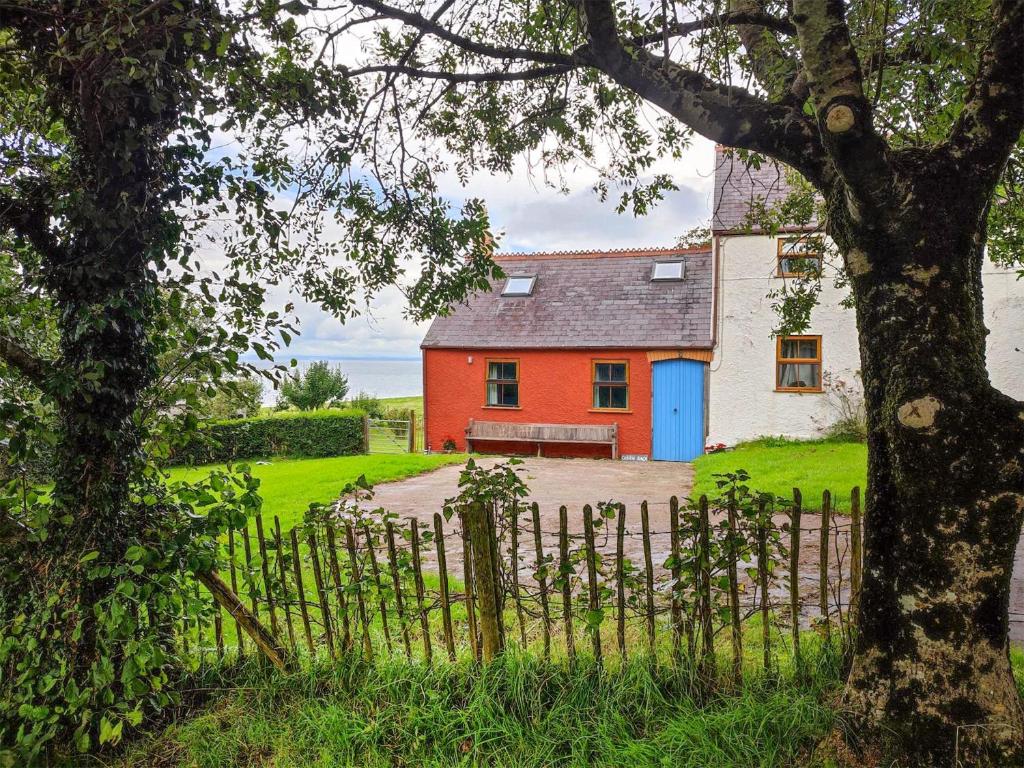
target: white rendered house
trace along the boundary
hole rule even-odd
[[[771,164],[754,171],[718,149],[712,234],[714,351],[709,370],[707,411],[708,443],[732,444],[762,436],[819,437],[838,414],[824,382],[839,379],[859,389],[859,359],[854,310],[841,305],[849,290],[835,287],[826,270],[817,306],[812,311],[809,328],[800,338],[771,338],[778,321],[769,293],[779,289],[791,264],[786,250],[805,246],[806,232],[783,232],[776,238],[749,226],[750,206],[778,201],[788,195],[784,172]],[[1012,397],[1024,400],[1024,280],[1019,280],[1016,271],[987,262],[983,275],[984,315],[990,334],[987,341],[987,362],[993,385]]]

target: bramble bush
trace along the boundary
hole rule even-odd
[[[192,441],[174,450],[171,459],[174,464],[207,464],[276,456],[317,458],[365,453],[363,426],[364,412],[354,409],[278,413],[272,416],[207,422]]]

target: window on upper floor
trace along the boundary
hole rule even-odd
[[[777,275],[781,277],[799,277],[820,275],[822,268],[822,244],[820,238],[816,236],[803,236],[799,237],[779,237],[778,242],[777,267]]]
[[[486,405],[490,407],[519,407],[519,360],[487,360]]]
[[[602,360],[594,360],[592,366],[593,400],[593,409],[626,410],[629,406],[629,368],[628,361]]]
[[[518,275],[508,277],[505,285],[502,291],[502,296],[522,297],[532,295],[536,280],[536,275]]]
[[[822,392],[821,368],[822,364],[821,336],[779,336],[776,348],[776,390],[784,392]]]

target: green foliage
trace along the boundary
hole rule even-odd
[[[223,381],[217,386],[215,394],[204,401],[200,406],[202,415],[208,418],[215,419],[250,418],[258,415],[262,406],[263,384],[258,379],[250,377],[242,377]]]
[[[345,403],[346,407],[357,409],[362,411],[372,418],[381,418],[385,410],[384,402],[380,399],[366,392],[361,391],[354,396],[348,399]]]
[[[342,401],[348,393],[348,380],[339,367],[331,367],[327,361],[316,361],[302,371],[291,374],[281,382],[279,403],[303,411],[317,410]]]
[[[364,452],[363,412],[354,410],[325,410],[312,413],[279,413],[271,416],[208,422],[191,442],[175,450],[171,457],[175,463],[204,464],[277,456],[290,457],[322,457],[352,455]]]

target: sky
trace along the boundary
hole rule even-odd
[[[524,170],[509,177],[476,177],[465,188],[453,180],[441,192],[455,201],[476,196],[486,201],[493,231],[499,234],[501,251],[531,251],[652,247],[671,247],[680,235],[693,227],[707,225],[712,207],[714,144],[696,136],[680,160],[661,163],[653,170],[671,174],[678,188],[645,217],[638,218],[629,213],[617,214],[613,200],[602,202],[592,190],[593,176],[582,170],[571,179],[569,195],[548,189]],[[280,356],[304,359],[335,358],[419,358],[419,344],[430,322],[417,324],[404,317],[404,298],[396,288],[377,295],[366,313],[343,324],[328,314],[293,297],[301,323],[300,334]],[[271,295],[269,303],[281,302],[285,294]]]

